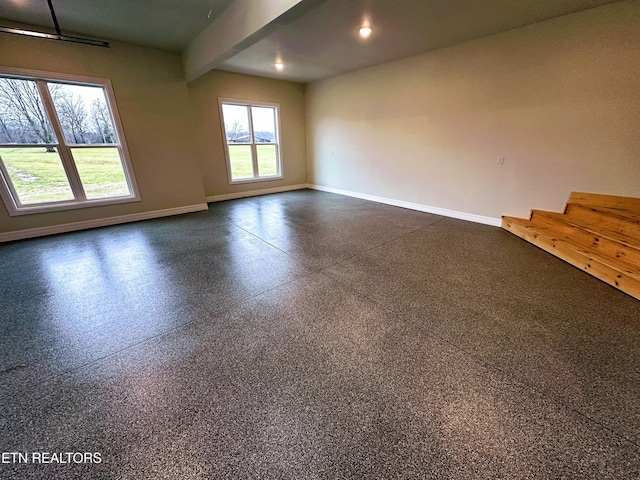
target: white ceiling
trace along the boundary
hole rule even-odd
[[[239,53],[215,66],[219,69],[302,82],[308,82],[473,39],[609,3],[615,0],[305,0],[315,7],[302,15],[291,15],[273,22],[271,26],[242,43],[243,48]],[[95,38],[123,41],[178,52],[182,50],[235,0],[52,0],[63,34],[78,34]],[[45,28],[49,32],[54,31],[47,0],[0,0],[0,18]],[[373,28],[373,35],[365,42],[357,36],[357,30],[364,18],[368,18]],[[276,58],[281,58],[285,64],[283,72],[277,72],[273,65]]]

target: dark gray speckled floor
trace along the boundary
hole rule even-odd
[[[204,478],[217,479],[640,479],[640,303],[500,229],[308,190],[212,204],[206,212],[0,245],[0,455],[0,479],[181,479]],[[101,463],[33,463],[32,454],[42,452],[99,452]],[[30,455],[28,463],[12,462],[11,451]]]

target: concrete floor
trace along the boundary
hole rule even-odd
[[[640,302],[618,291],[500,229],[321,192],[305,190],[213,204],[206,212],[0,245],[0,478],[183,479],[522,479],[640,479]]]

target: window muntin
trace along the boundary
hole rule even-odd
[[[11,215],[16,215],[139,200],[131,166],[126,151],[109,82],[102,79],[72,78],[55,74],[0,69],[0,193]]]
[[[222,121],[229,178],[230,183],[270,180],[282,178],[279,137],[278,118],[278,105],[252,102],[248,102],[220,99],[220,110]]]

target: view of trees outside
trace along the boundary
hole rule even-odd
[[[54,104],[67,144],[112,144],[117,142],[110,114],[102,88],[59,83],[47,82],[47,86]],[[58,143],[48,117],[36,81],[5,77],[0,79],[0,144],[53,144]]]
[[[4,78],[0,78],[0,143],[23,143],[37,143],[52,144],[57,142],[40,96],[36,82],[27,80]]]
[[[75,200],[80,195],[89,200],[127,196],[131,195],[120,153],[116,133],[104,90],[101,86],[83,85],[7,77],[0,77],[0,158],[13,190],[12,196],[22,205]],[[61,141],[54,132],[62,130],[64,141],[80,179],[83,194],[74,194],[60,155]],[[41,88],[47,89],[53,106],[45,104],[46,94]],[[59,124],[55,131],[51,124]]]
[[[271,107],[262,107],[254,106],[250,107],[243,105],[223,104],[223,114],[226,134],[228,143],[252,143],[249,125],[249,113],[248,109],[251,108],[251,117],[253,122],[254,136],[254,143],[273,143],[276,141],[275,118],[275,108]]]

